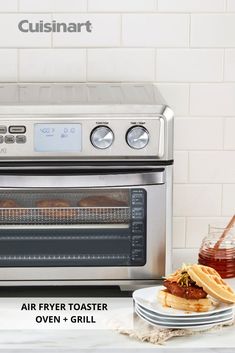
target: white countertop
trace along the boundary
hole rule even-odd
[[[183,350],[192,352],[192,348],[201,348],[200,352],[207,353],[211,352],[211,350],[223,353],[225,348],[227,348],[226,352],[230,353],[234,353],[235,345],[235,325],[229,327],[225,327],[213,333],[209,332],[193,335],[194,336],[172,338],[163,345],[160,346],[149,343],[141,342],[118,333],[118,332],[110,330],[38,330],[5,330],[1,326],[0,335],[0,351],[10,353],[29,350],[30,352],[50,352],[54,351],[62,353],[78,352],[85,349],[91,349],[92,352],[107,349],[106,351],[112,351],[115,349],[121,349],[122,353],[126,351],[130,352],[131,349],[145,352],[149,349],[162,349],[166,352],[176,348]],[[229,281],[231,285],[235,288],[235,279]]]

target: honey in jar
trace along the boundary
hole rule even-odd
[[[229,229],[210,227],[208,235],[203,239],[198,258],[198,263],[202,265],[209,266],[215,269],[219,273],[222,278],[230,278],[235,277],[235,235],[234,228]],[[226,230],[226,236],[221,240],[221,236]]]

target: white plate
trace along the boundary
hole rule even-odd
[[[215,319],[223,318],[225,317],[234,315],[233,307],[225,311],[216,313],[212,315],[212,314],[205,316],[168,316],[162,315],[150,310],[145,308],[136,302],[135,304],[138,308],[146,313],[146,315],[148,315],[159,319],[160,320],[164,320],[186,322],[196,322],[199,320],[206,321],[204,320],[212,319],[210,320]]]
[[[179,320],[168,318],[163,319],[156,316],[152,314],[146,313],[146,311],[142,309],[137,305],[136,308],[140,313],[142,315],[147,319],[151,320],[157,324],[170,325],[175,325],[178,327],[184,326],[186,325],[191,327],[192,326],[202,325],[209,324],[213,324],[217,323],[218,324],[222,322],[230,321],[235,318],[234,317],[233,312],[228,315],[218,318],[210,318],[212,319],[207,318],[206,320],[199,317],[197,320]]]
[[[172,317],[177,316],[181,317],[194,316],[208,316],[211,314],[219,313],[232,308],[234,306],[230,304],[220,303],[213,307],[207,312],[192,312],[181,310],[174,309],[169,307],[163,307],[161,303],[157,299],[159,291],[166,288],[162,286],[157,286],[155,287],[151,287],[139,289],[133,292],[133,299],[139,304],[145,308],[163,316],[170,316]]]
[[[135,311],[138,316],[147,323],[157,327],[163,328],[180,329],[200,330],[206,330],[213,327],[214,326],[218,323],[214,324],[194,325],[193,326],[187,325],[177,325],[163,324],[159,324],[155,321],[148,318],[147,318],[136,309],[136,311]],[[231,321],[231,320],[229,321],[225,321],[222,323],[230,323]]]

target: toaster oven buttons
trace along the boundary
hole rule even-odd
[[[136,126],[129,129],[126,136],[126,140],[129,146],[134,149],[141,149],[147,146],[147,145],[149,141],[149,133],[147,129],[141,126]]]
[[[112,144],[114,140],[114,135],[112,131],[109,127],[105,126],[97,126],[92,132],[90,137],[92,145],[96,148],[99,149],[104,149],[109,148]]]
[[[21,144],[27,143],[26,142],[26,136],[24,135],[17,135],[16,138],[16,143]]]
[[[8,144],[13,144],[15,141],[15,137],[11,135],[7,135],[6,137],[5,135],[5,143]]]
[[[14,134],[22,134],[20,133],[24,134],[26,131],[26,127],[24,126],[10,126],[9,129],[9,133]]]
[[[7,132],[7,127],[5,126],[0,126],[0,134],[6,134]]]

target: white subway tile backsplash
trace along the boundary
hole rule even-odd
[[[235,183],[235,151],[204,151],[202,152],[191,152],[190,156],[189,181],[193,183]]]
[[[174,182],[177,183],[186,183],[188,180],[188,152],[184,151],[175,151],[174,156]]]
[[[91,81],[153,81],[154,79],[155,68],[154,61],[155,60],[154,49],[88,49],[88,80]]]
[[[158,0],[158,9],[159,11],[180,12],[220,12],[224,11],[225,7],[225,0]]]
[[[191,47],[235,47],[235,14],[198,14],[196,15],[192,15],[191,22]]]
[[[201,244],[204,237],[208,234],[209,226],[209,225],[214,227],[225,228],[228,223],[228,218],[219,217],[215,218],[211,217],[211,218],[189,217],[187,220],[186,242],[186,247],[191,248],[199,248]]]
[[[178,217],[174,217],[173,222],[173,248],[181,248],[185,247],[185,218]]]
[[[190,91],[190,111],[192,115],[199,116],[235,116],[235,83],[223,83],[215,84],[206,83],[204,84],[192,84]]]
[[[180,217],[191,216],[221,216],[221,201],[222,189],[221,185],[213,184],[202,184],[204,185],[196,184],[176,184],[174,187],[174,216]]]
[[[235,12],[235,0],[227,0],[227,10],[233,12]]]
[[[216,150],[223,149],[223,119],[219,118],[176,118],[175,123],[175,150]]]
[[[87,8],[87,4],[86,0],[40,0],[36,1],[28,0],[19,0],[19,9],[20,11],[31,12],[70,12],[83,11],[85,12]]]
[[[0,12],[13,12],[17,11],[18,7],[18,0],[8,0],[10,1],[4,0],[0,0]]]
[[[123,45],[131,47],[187,47],[189,42],[189,16],[185,14],[127,14],[123,16],[123,23],[122,27]]]
[[[223,77],[223,50],[219,49],[160,49],[157,51],[156,74],[158,81],[177,82],[187,82],[192,81],[196,82],[215,81],[221,81]]]
[[[20,56],[19,77],[20,81],[27,82],[66,82],[86,81],[86,53],[85,49],[25,49],[20,51]],[[28,64],[32,62],[32,66]],[[70,68],[68,73],[68,68]]]
[[[224,149],[229,150],[235,150],[235,117],[233,118],[225,119],[224,137]]]
[[[0,82],[13,82],[17,81],[17,66],[18,68],[17,61],[18,63],[17,50],[15,49],[0,49]]]
[[[89,11],[100,12],[130,12],[128,11],[135,12],[140,12],[155,11],[156,9],[156,0],[117,0],[88,0],[88,9]]]
[[[41,20],[46,22],[51,21],[51,15],[39,14],[0,14],[0,47],[11,47],[15,48],[26,47],[51,47],[51,34],[49,33],[34,32],[34,33],[29,32],[25,33],[21,32],[18,28],[18,24],[22,19],[26,19],[30,22],[38,22]]]
[[[173,110],[176,115],[184,116],[189,114],[189,85],[187,84],[162,84],[158,83],[157,86],[162,96],[167,103]]]
[[[228,216],[230,217],[235,214],[235,184],[227,184],[223,185],[223,189],[222,208],[222,215],[224,216]]]
[[[181,248],[183,249],[173,249],[173,270],[175,270],[182,267],[183,262],[184,263],[188,264],[192,263],[197,263],[198,261],[198,249],[187,249]]]
[[[107,47],[120,46],[120,35],[121,31],[120,24],[120,15],[116,14],[73,14],[75,15],[67,14],[62,15],[60,14],[55,14],[52,18],[58,22],[64,22],[68,23],[72,22],[79,23],[85,23],[89,20],[92,24],[92,32],[87,32],[84,27],[81,33],[69,33],[67,32],[53,33],[53,46],[56,47]]]
[[[235,81],[235,49],[228,49],[225,51],[225,55],[224,72],[224,77],[225,81]]]

